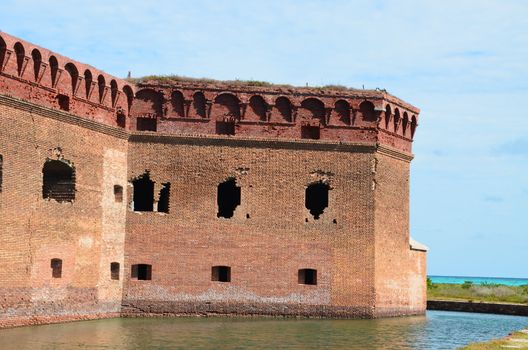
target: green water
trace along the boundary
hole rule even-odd
[[[528,327],[528,318],[523,317],[432,311],[425,316],[375,320],[302,320],[221,318],[113,319],[0,330],[0,349],[32,350],[41,349],[49,350],[80,349],[132,349],[136,350],[153,349],[453,349],[471,342],[506,336],[510,331]]]

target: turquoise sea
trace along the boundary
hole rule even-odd
[[[528,278],[511,278],[489,277],[480,277],[458,276],[441,276],[429,275],[428,278],[430,278],[433,283],[458,284],[462,284],[466,281],[470,281],[474,284],[499,284],[503,285],[512,286],[528,285]]]

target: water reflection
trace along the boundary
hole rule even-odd
[[[18,349],[22,350],[49,349],[114,349],[138,350],[151,349],[394,349],[453,349],[474,341],[481,341],[503,336],[514,330],[528,326],[528,318],[521,317],[433,311],[428,313],[426,317],[411,317],[377,320],[299,320],[265,319],[197,318],[163,319],[114,319],[12,329],[0,331],[0,349]]]

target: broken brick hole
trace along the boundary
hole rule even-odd
[[[132,182],[134,191],[133,192],[133,210],[140,212],[149,211],[153,211],[154,199],[154,182],[150,178],[148,172],[137,178]]]
[[[60,109],[64,111],[69,111],[70,109],[70,101],[69,96],[61,94],[59,94],[58,96],[57,94],[57,99],[59,106]]]
[[[306,189],[305,206],[310,212],[313,216],[315,220],[318,220],[320,216],[328,206],[329,190],[329,185],[320,182],[309,185]]]
[[[72,202],[75,198],[75,173],[73,168],[65,162],[60,160],[47,160],[43,167],[43,199],[53,199],[59,202]]]
[[[51,259],[51,264],[50,264],[52,271],[52,277],[55,278],[61,278],[62,276],[62,260],[57,258],[53,258],[55,259]]]
[[[236,208],[241,202],[241,189],[236,184],[236,179],[230,179],[218,185],[217,199],[218,209],[217,217],[229,218],[233,217]]]
[[[122,113],[118,113],[116,117],[116,122],[118,127],[125,128],[126,126],[126,116]]]
[[[317,270],[313,269],[299,269],[298,272],[298,283],[300,284],[313,285],[317,285]]]
[[[302,126],[301,129],[301,138],[304,139],[320,139],[320,128],[315,126]]]
[[[111,279],[114,280],[119,280],[120,266],[121,265],[117,262],[112,262],[110,265]]]
[[[131,266],[131,277],[132,279],[141,280],[151,280],[152,278],[152,266],[148,264],[136,264]]]
[[[158,212],[169,213],[169,205],[170,187],[170,183],[166,183],[161,185],[163,186],[159,194],[158,208]]]
[[[146,118],[138,117],[137,120],[137,130],[140,131],[157,131],[157,119],[153,118]]]
[[[235,123],[233,122],[226,122],[220,121],[216,123],[216,133],[220,135],[235,135]]]
[[[225,282],[230,282],[231,280],[231,268],[228,266],[213,266],[212,269],[212,281]]]

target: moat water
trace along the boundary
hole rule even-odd
[[[300,320],[278,319],[212,318],[179,318],[111,319],[0,330],[0,350],[32,350],[109,349],[113,350],[176,349],[393,349],[455,349],[471,342],[482,341],[505,336],[510,332],[528,327],[528,317],[494,315],[435,311],[429,311],[426,316],[373,320]]]

